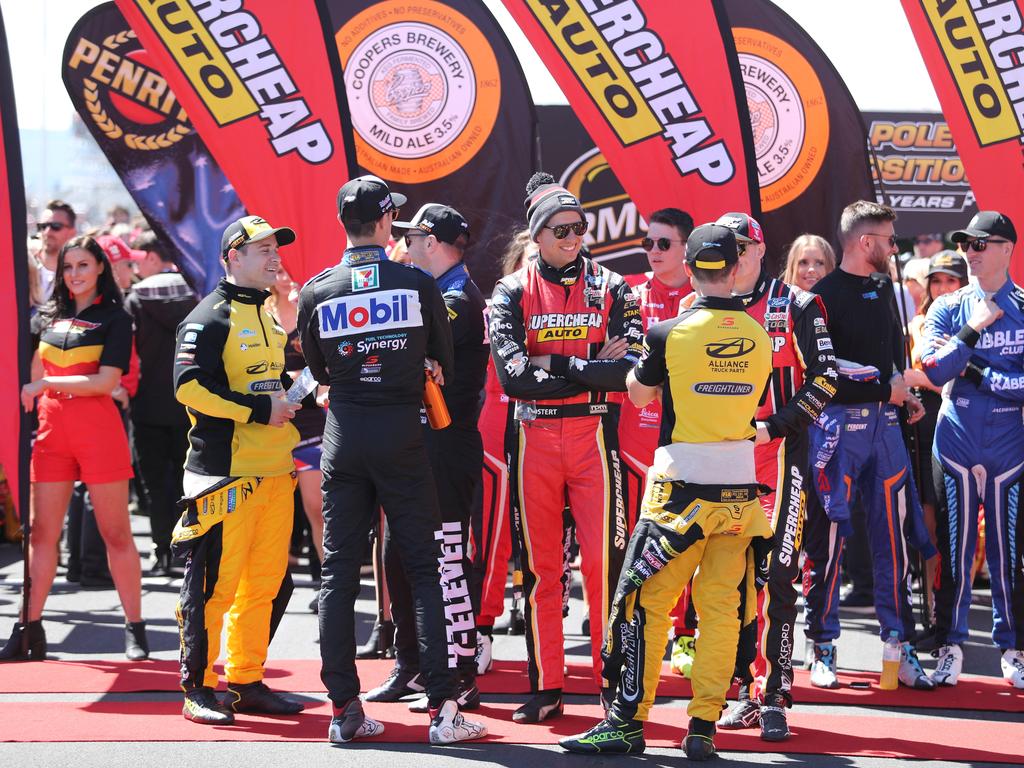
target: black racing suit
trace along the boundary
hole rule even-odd
[[[388,261],[382,247],[365,246],[346,249],[340,264],[317,275],[304,286],[299,297],[298,322],[305,359],[319,382],[330,386],[330,407],[323,440],[324,550],[319,616],[323,682],[334,705],[339,708],[361,692],[355,664],[354,604],[360,589],[360,570],[379,501],[391,527],[412,586],[421,661],[431,707],[454,694],[454,674],[449,670],[444,606],[437,572],[441,549],[434,532],[440,527],[438,503],[419,418],[424,386],[424,357],[438,360],[447,381],[454,381],[452,338],[445,305],[434,279],[420,270]]]

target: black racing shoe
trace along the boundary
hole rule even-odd
[[[627,753],[638,754],[645,752],[646,745],[643,734],[643,725],[642,721],[621,719],[613,713],[609,713],[606,718],[585,732],[559,740],[559,745],[569,752],[580,754],[623,754]]]
[[[687,758],[696,761],[704,761],[718,756],[713,741],[716,727],[714,722],[692,717],[689,723],[688,732],[682,746]]]
[[[761,739],[765,741],[774,742],[784,741],[790,737],[791,733],[788,727],[786,711],[788,702],[783,695],[769,695],[761,706],[760,711]]]
[[[454,700],[458,706],[460,711],[473,711],[480,708],[480,692],[474,677],[467,676],[459,681],[458,688],[458,693]],[[429,698],[425,695],[409,703],[408,709],[412,712],[421,713],[430,713]]]
[[[185,719],[201,724],[220,725],[231,725],[235,721],[233,713],[227,709],[219,702],[213,689],[208,687],[202,687],[186,691],[182,713]]]
[[[355,739],[379,735],[384,732],[384,726],[380,722],[365,716],[361,701],[357,696],[347,702],[343,707],[334,709],[333,717],[329,727],[328,739],[330,743],[348,743]]]
[[[405,670],[396,665],[382,684],[368,692],[364,697],[364,701],[375,702],[396,702],[408,696],[425,693],[425,679],[417,672]]]
[[[224,703],[235,712],[248,712],[272,715],[288,715],[297,714],[302,711],[304,706],[301,702],[273,691],[261,681],[245,684],[229,683],[226,697]]]
[[[719,720],[717,726],[725,730],[737,730],[757,727],[760,722],[760,706],[758,702],[749,698],[745,698],[737,701],[729,710],[725,712]]]
[[[136,661],[141,660],[148,659],[150,651],[145,629],[145,622],[141,621],[136,623],[127,622],[125,626],[125,655],[128,660]]]
[[[538,723],[550,718],[562,715],[564,706],[562,696],[562,689],[550,689],[537,693],[528,701],[514,712],[513,721],[523,723]]]

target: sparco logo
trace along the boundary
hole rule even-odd
[[[749,353],[756,347],[756,343],[751,339],[744,337],[734,337],[705,344],[706,353],[709,357],[718,358],[734,358],[743,356]]]

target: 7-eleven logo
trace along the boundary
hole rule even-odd
[[[363,267],[354,267],[351,272],[351,287],[353,292],[374,289],[379,287],[378,270],[378,265],[374,264]]]

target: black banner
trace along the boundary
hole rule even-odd
[[[74,27],[63,50],[63,80],[74,106],[152,228],[179,252],[178,262],[184,274],[201,294],[211,290],[223,274],[219,256],[221,234],[228,223],[246,213],[238,196],[196,132],[168,84],[113,2],[104,3],[86,13]]]
[[[485,5],[477,0],[387,0],[326,0],[341,60],[355,140],[357,161],[362,170],[382,177],[409,198],[409,217],[424,203],[437,202],[453,206],[468,219],[473,237],[466,258],[475,281],[487,292],[499,276],[498,258],[512,230],[525,224],[524,204],[526,180],[536,168],[536,118],[532,99],[515,53]]]
[[[863,115],[868,127],[868,137],[873,156],[873,168],[877,199],[895,209],[899,216],[896,229],[900,235],[906,237],[927,233],[946,233],[959,228],[977,212],[977,204],[950,129],[941,113],[867,112]]]

